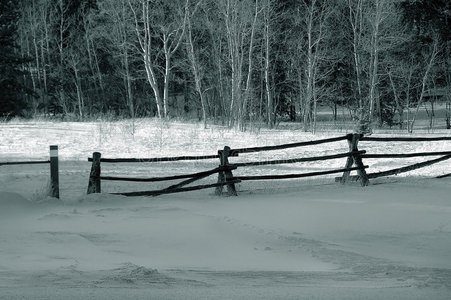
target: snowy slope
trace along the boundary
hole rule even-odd
[[[217,197],[209,190],[155,197],[130,198],[105,194],[85,196],[90,165],[85,159],[94,151],[101,151],[105,157],[144,157],[195,154],[212,154],[225,145],[240,147],[286,143],[339,135],[333,133],[317,136],[291,131],[268,131],[257,133],[241,133],[220,128],[204,130],[195,124],[166,123],[142,120],[133,136],[118,123],[41,123],[1,124],[1,144],[0,160],[46,159],[49,144],[60,144],[61,201],[44,197],[49,174],[46,166],[0,166],[0,299],[304,299],[449,299],[451,294],[451,220],[450,179],[433,179],[410,175],[380,180],[365,188],[355,184],[344,186],[335,183],[332,177],[274,182],[247,182],[239,184],[239,197]],[[130,174],[148,176],[205,170],[217,166],[217,161],[179,163],[104,165],[105,174]],[[331,165],[299,165],[293,166],[274,166],[242,172],[269,173],[284,173],[326,168]],[[112,182],[102,185],[105,192],[152,189],[156,186]],[[268,158],[318,154],[318,148],[269,153]],[[431,177],[451,170],[449,161],[423,170],[422,174]],[[347,149],[344,142],[321,148],[321,153],[336,153]],[[420,151],[428,145],[398,145],[403,151]],[[450,144],[441,143],[434,146],[450,151]],[[381,168],[391,167],[389,163],[379,162]],[[345,161],[341,160],[332,164],[341,167]],[[264,159],[260,153],[250,159]],[[99,132],[99,126],[110,128]]]

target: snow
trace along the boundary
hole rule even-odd
[[[86,159],[95,151],[101,151],[103,157],[152,157],[176,155],[210,155],[227,145],[233,148],[280,144],[338,136],[346,133],[329,132],[313,135],[291,130],[265,130],[243,133],[218,127],[202,129],[201,125],[178,122],[164,123],[153,120],[138,120],[133,135],[128,121],[79,123],[17,122],[0,124],[0,161],[48,159],[48,145],[59,144],[61,200],[47,197],[49,171],[47,165],[0,166],[0,299],[340,299],[451,299],[451,221],[450,178],[432,178],[450,172],[451,162],[445,162],[401,176],[375,180],[367,188],[355,183],[343,186],[334,182],[333,176],[298,180],[244,182],[238,185],[239,197],[215,196],[213,189],[154,197],[129,197],[111,195],[107,192],[151,190],[165,185],[116,182],[102,182],[102,194],[86,195],[90,164]],[[196,172],[217,167],[218,160],[196,162],[174,162],[155,164],[102,164],[103,174],[145,177]],[[308,148],[242,155],[232,161],[289,158],[347,152],[346,141]],[[336,161],[260,167],[237,170],[237,174],[279,174],[311,171],[344,166],[344,158]],[[450,151],[451,143],[447,142],[386,145],[362,141],[362,147],[374,153],[427,151]],[[383,169],[405,164],[407,160],[392,162],[374,160],[369,167]],[[216,181],[212,177],[204,182]],[[436,135],[448,135],[445,131]]]

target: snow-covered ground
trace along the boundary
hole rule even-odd
[[[312,135],[298,131],[278,130],[241,133],[219,127],[204,129],[199,124],[163,123],[152,120],[137,120],[134,135],[130,122],[61,123],[41,122],[17,122],[0,124],[0,161],[48,159],[48,145],[59,144],[61,200],[46,197],[49,174],[48,165],[0,166],[0,299],[394,299],[451,299],[451,178],[436,179],[432,177],[451,172],[451,162],[446,161],[416,172],[379,180],[364,188],[355,183],[344,186],[334,182],[334,176],[272,182],[244,182],[238,185],[239,197],[218,197],[210,190],[160,196],[131,198],[109,195],[108,192],[151,190],[164,185],[115,182],[102,183],[103,194],[86,195],[90,164],[87,159],[96,150],[104,157],[154,157],[176,155],[212,155],[227,145],[233,148],[281,144],[331,137],[346,134],[334,132]],[[197,172],[217,167],[218,160],[196,162],[180,162],[145,164],[102,164],[102,174],[147,177]],[[320,146],[243,155],[230,161],[290,158],[345,152],[348,144],[344,141]],[[234,174],[271,174],[300,173],[344,166],[345,159],[334,161],[261,167],[238,170]],[[362,142],[361,148],[373,153],[431,151],[451,151],[451,142],[382,144]],[[368,160],[370,171],[383,170],[420,160],[411,159],[398,161]],[[434,133],[442,137],[450,134],[444,131]],[[211,183],[217,180],[213,177],[203,181]]]

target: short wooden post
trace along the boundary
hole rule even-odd
[[[346,169],[350,168],[355,164],[359,168],[357,171],[360,181],[362,186],[366,186],[370,183],[361,158],[359,154],[355,154],[358,150],[358,143],[360,139],[361,135],[359,134],[348,134],[348,139],[349,151],[355,153],[348,157],[345,167]],[[343,185],[345,183],[349,180],[350,175],[350,171],[344,171],[341,181]]]
[[[100,166],[101,153],[97,152],[94,152],[93,155],[91,173],[90,171],[90,176],[88,185],[87,194],[96,193],[101,193],[101,181],[100,177],[101,173],[101,164]]]
[[[56,198],[60,198],[59,191],[59,167],[58,150],[58,146],[56,145],[51,145],[50,148],[50,187],[49,196]]]
[[[229,164],[228,158],[230,154],[230,147],[226,146],[225,146],[223,150],[218,151],[219,156],[220,160],[220,165],[221,167],[226,166],[230,165]],[[218,173],[218,183],[224,183],[224,182],[233,180],[233,175],[231,170],[226,170],[226,171]],[[232,195],[237,196],[237,193],[234,182],[230,184],[227,184],[227,191],[228,195]],[[215,191],[216,195],[221,195],[223,191],[223,185],[217,187]]]

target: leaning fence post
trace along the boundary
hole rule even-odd
[[[59,198],[59,167],[58,150],[58,146],[56,145],[51,145],[50,148],[50,189],[49,194],[50,196],[55,198]]]
[[[97,152],[94,152],[93,154],[91,171],[88,185],[87,194],[96,193],[100,193],[101,191],[101,181],[100,177],[101,171],[101,167],[100,163],[101,153]]]
[[[225,146],[223,150],[218,151],[219,156],[220,160],[220,167],[228,166],[229,164],[228,158],[230,154],[230,147],[226,146]],[[225,182],[233,179],[233,175],[230,169],[225,171],[221,172],[218,173],[218,183],[223,183]],[[232,195],[237,196],[237,193],[234,182],[230,184],[227,184],[227,191],[229,195]],[[215,192],[217,195],[221,195],[223,190],[223,185],[221,185],[217,187]]]

